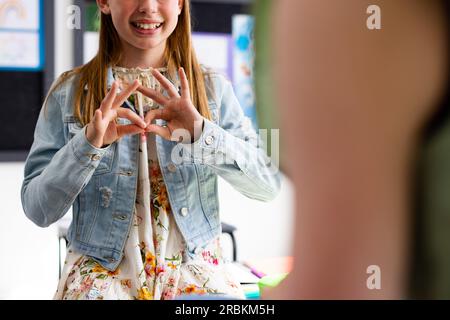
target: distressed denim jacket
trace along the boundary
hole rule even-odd
[[[21,192],[22,206],[27,217],[40,227],[46,227],[59,220],[72,206],[73,218],[67,235],[70,246],[81,253],[92,257],[108,270],[116,270],[123,256],[123,252],[133,219],[138,179],[138,165],[139,135],[126,136],[105,148],[97,148],[88,143],[84,128],[75,119],[73,112],[73,102],[77,76],[72,76],[47,97],[47,107],[41,109],[34,135],[34,141],[26,161]],[[212,239],[221,233],[217,184],[217,175],[221,176],[243,195],[262,201],[269,201],[277,195],[280,187],[280,177],[276,165],[271,162],[248,118],[244,116],[230,82],[220,75],[212,74],[207,82],[208,88],[214,88],[208,99],[212,120],[205,119],[204,127],[199,139],[191,144],[180,143],[156,137],[157,154],[175,221],[186,243],[186,258],[191,257]],[[114,80],[111,67],[108,71],[108,88]],[[131,123],[126,119],[117,119],[120,124]],[[157,124],[163,125],[164,121],[158,120]],[[240,210],[238,203],[235,210]]]

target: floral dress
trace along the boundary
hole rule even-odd
[[[139,155],[139,179],[133,224],[125,246],[124,257],[116,271],[107,271],[93,259],[69,248],[62,274],[54,299],[73,300],[112,299],[150,300],[155,299],[173,299],[178,296],[191,294],[200,295],[210,294],[245,299],[244,293],[239,283],[231,277],[226,270],[226,263],[222,258],[219,237],[215,238],[191,259],[185,254],[186,244],[176,224],[171,209],[166,188],[158,161],[154,134],[141,135],[141,144]],[[131,81],[138,79],[142,85],[160,90],[159,84],[152,76],[149,69],[129,69],[114,67],[114,74],[116,79]],[[133,99],[142,117],[149,109],[158,107],[153,101],[137,93]]]

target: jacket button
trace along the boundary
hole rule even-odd
[[[172,163],[171,163],[168,165],[168,169],[171,173],[175,173],[177,171],[177,167]]]
[[[112,258],[108,258],[108,262],[111,263],[117,262],[116,261],[116,259]]]
[[[181,209],[181,215],[185,217],[188,215],[188,209],[185,207]]]
[[[94,161],[96,161],[100,160],[100,156],[97,154],[93,154],[95,155],[92,155],[91,159]]]
[[[207,138],[206,136],[205,143],[208,145],[212,145],[214,141],[214,137],[212,136],[208,136]]]

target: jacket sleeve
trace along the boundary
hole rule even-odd
[[[204,127],[199,139],[191,144],[181,144],[186,153],[189,160],[198,163],[206,164],[227,181],[237,190],[244,195],[250,198],[262,201],[269,201],[276,197],[280,188],[280,175],[277,164],[272,161],[262,146],[262,141],[253,128],[250,119],[245,116],[232,88],[232,84],[222,76],[218,76],[219,80],[215,87],[220,109],[219,125],[204,118]],[[273,151],[277,146],[272,146]]]
[[[34,134],[34,140],[25,164],[24,177],[21,189],[21,200],[23,209],[27,217],[37,225],[41,227],[47,227],[64,216],[78,195],[91,178],[102,157],[108,148],[100,149],[96,148],[89,143],[85,135],[85,128],[81,130],[65,145],[64,126],[60,101],[53,93],[48,96],[46,106],[41,109]]]

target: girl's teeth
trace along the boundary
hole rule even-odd
[[[150,29],[155,29],[160,27],[162,25],[160,24],[136,24],[139,28],[147,30]]]

